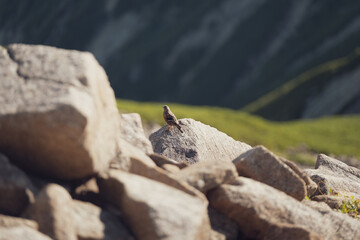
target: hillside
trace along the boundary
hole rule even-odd
[[[360,158],[360,141],[359,137],[360,131],[360,115],[354,115],[322,118],[314,120],[309,120],[282,122],[273,122],[242,112],[223,108],[213,107],[198,107],[176,104],[170,104],[171,109],[179,119],[184,118],[192,118],[214,127],[227,134],[237,140],[248,143],[253,146],[261,144],[293,160],[307,164],[314,163],[316,154],[321,153]],[[139,113],[145,123],[155,122],[163,125],[165,124],[162,118],[162,103],[142,103],[118,99],[118,107],[121,112],[135,112]]]
[[[342,2],[334,0],[326,1],[247,0],[243,1],[229,0],[211,0],[202,2],[184,1],[129,1],[109,0],[105,1],[83,0],[75,1],[65,0],[55,4],[50,1],[22,1],[0,0],[0,45],[6,45],[16,42],[50,45],[65,48],[91,51],[105,69],[118,97],[146,101],[167,101],[199,105],[209,105],[224,106],[235,109],[240,109],[256,103],[260,99],[285,86],[288,82],[298,78],[324,64],[352,55],[360,42],[360,2],[354,0]],[[286,100],[294,100],[293,104],[283,106],[282,97],[255,110],[254,113],[276,120],[316,117],[328,115],[360,112],[359,93],[360,84],[357,80],[359,61],[355,60],[335,71],[327,71],[295,89]],[[336,88],[344,83],[346,96],[333,108],[327,107],[340,96],[332,94]],[[308,108],[315,101],[317,106]]]

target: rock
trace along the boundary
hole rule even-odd
[[[176,165],[170,164],[163,164],[161,168],[171,173],[177,173],[180,171],[180,167],[179,169]]]
[[[135,174],[157,181],[165,184],[187,193],[194,196],[201,198],[205,200],[206,198],[203,194],[194,188],[162,169],[157,167],[155,164],[145,153],[128,143],[123,140],[120,140],[119,148],[120,152],[115,162],[111,166],[112,169],[118,169]]]
[[[211,225],[212,231],[213,229],[212,236],[213,234],[212,239],[236,240],[241,239],[242,239],[240,235],[239,234],[239,229],[237,225],[234,221],[230,219],[226,216],[222,214],[210,207],[208,209],[208,213]]]
[[[290,224],[277,224],[279,225],[274,225],[268,228],[266,234],[265,232],[263,240],[271,240],[286,239],[307,240],[323,240],[323,238],[315,232],[311,231],[308,230],[299,226],[297,226]]]
[[[189,164],[185,162],[178,162],[167,157],[156,153],[153,153],[148,155],[155,163],[158,166],[162,168],[165,168],[163,167],[165,164],[170,165],[174,165],[180,169],[182,169],[188,166],[189,166]]]
[[[18,240],[25,239],[48,240],[52,240],[49,237],[29,227],[25,226],[17,226],[19,227],[4,228],[0,227],[0,240]]]
[[[315,201],[309,200],[302,200],[304,201],[300,201],[305,205],[308,206],[317,211],[318,211],[323,214],[326,213],[331,212],[332,210],[326,203],[322,202]]]
[[[137,113],[131,113],[127,114],[120,114],[120,137],[122,138],[134,146],[140,149],[146,153],[149,154],[153,153],[153,149],[151,143],[144,133],[144,130],[142,124],[140,115]]]
[[[28,207],[23,215],[24,217],[35,220],[39,225],[39,231],[55,239],[62,240],[77,240],[76,228],[73,217],[72,199],[68,192],[64,188],[59,185],[55,184],[50,184],[43,188],[36,197],[35,202]]]
[[[38,225],[36,221],[31,220],[23,218],[9,216],[0,214],[0,228],[4,228],[19,227],[25,226],[33,229],[38,230]]]
[[[34,200],[34,193],[36,193],[36,190],[31,181],[22,170],[11,164],[7,158],[4,155],[0,154],[0,195],[1,193],[0,202],[0,212],[15,215],[21,214],[24,209]]]
[[[191,164],[202,161],[216,161],[229,162],[247,150],[252,149],[249,145],[235,140],[214,128],[192,119],[181,119],[179,121],[181,126],[185,133],[181,134],[177,131],[168,131],[166,125],[157,131],[150,135],[150,140],[153,146],[154,152],[170,158],[180,162],[186,162]]]
[[[99,195],[99,190],[97,185],[96,178],[92,178],[87,181],[79,186],[76,187],[73,194],[74,198],[79,200],[86,201],[99,205],[101,204],[101,199]]]
[[[294,166],[290,167],[280,158],[276,156],[266,148],[262,146],[257,146],[242,154],[233,161],[240,176],[245,176],[264,183],[269,185],[288,194],[296,199],[301,200],[307,195],[306,185],[302,177],[301,177],[295,172],[300,172],[302,171],[298,169],[295,171],[292,169]]]
[[[230,182],[234,180],[239,176],[234,165],[230,162],[200,162],[183,169],[179,172],[176,175],[179,179],[186,182],[200,191],[205,193],[209,190],[214,188],[224,183]]]
[[[134,239],[117,216],[90,203],[74,200],[73,203],[73,221],[75,222],[77,235],[78,239],[104,240],[117,239],[127,240]]]
[[[321,202],[328,205],[330,208],[335,209],[339,209],[342,207],[343,203],[345,203],[351,200],[355,201],[360,199],[360,197],[357,197],[353,199],[352,200],[350,196],[331,195],[330,195],[317,195],[312,198],[313,201]]]
[[[360,170],[356,168],[351,167],[340,161],[322,154],[319,154],[317,159],[315,169],[308,169],[304,170],[312,180],[318,184],[318,190],[317,195],[321,194],[326,195],[332,192],[335,192],[343,196],[360,195]]]
[[[240,228],[248,237],[252,237],[258,239],[262,239],[272,231],[271,228],[281,229],[282,224],[293,224],[295,228],[293,233],[293,227],[285,229],[286,234],[297,234],[299,227],[303,229],[309,233],[314,232],[326,239],[360,239],[360,222],[343,214],[330,211],[322,213],[307,206],[284,193],[270,186],[245,177],[240,177],[230,184],[224,184],[208,193],[210,206],[237,222]]]
[[[121,171],[112,170],[107,173],[102,175],[98,181],[101,195],[108,201],[114,204],[120,211],[124,213],[126,221],[138,239],[209,239],[210,226],[207,211],[207,203],[201,199],[190,195],[161,183],[137,175],[131,174]]]
[[[0,75],[2,76],[0,86],[0,148],[10,159],[23,167],[42,174],[61,179],[77,179],[92,175],[106,168],[109,161],[116,156],[116,140],[119,130],[118,112],[113,90],[111,88],[104,70],[90,53],[58,49],[53,47],[18,44],[8,46],[8,50],[0,49]]]

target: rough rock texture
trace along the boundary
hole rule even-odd
[[[224,184],[208,193],[210,206],[229,217],[237,222],[241,229],[248,237],[261,238],[265,237],[272,227],[278,228],[283,224],[290,224],[304,229],[309,233],[314,232],[326,239],[356,239],[360,238],[360,222],[340,213],[330,212],[321,213],[309,207],[280,191],[272,187],[248,178],[240,177],[230,184]],[[286,232],[292,229],[287,228]]]
[[[156,165],[162,168],[165,168],[162,166],[167,165],[174,165],[178,167],[180,169],[184,168],[188,166],[189,166],[189,164],[185,162],[178,162],[167,157],[156,153],[151,153],[153,154],[149,154],[149,157],[154,161]]]
[[[306,169],[305,173],[309,175],[312,180],[318,184],[318,190],[317,194],[322,194],[326,195],[330,193],[330,190],[344,196],[360,195],[360,170],[354,167],[351,167],[340,161],[322,154],[320,154],[317,159],[315,169]]]
[[[115,162],[112,162],[111,169],[118,169],[145,177],[165,184],[187,193],[191,195],[206,199],[204,195],[200,192],[194,188],[182,181],[178,179],[173,175],[158,167],[155,164],[145,153],[128,143],[123,140],[120,140],[119,148],[120,152]]]
[[[9,161],[5,156],[0,153],[0,208],[0,212],[2,212],[15,215],[19,215],[27,206],[30,203],[34,200],[34,194],[36,190],[31,181],[24,172],[9,162]]]
[[[17,226],[19,227],[4,228],[0,227],[0,240],[21,240],[25,239],[44,240],[51,240],[51,238],[29,227],[25,226]]]
[[[16,44],[9,46],[7,50],[0,48],[0,55],[0,149],[14,161],[24,167],[49,176],[64,179],[74,179],[92,175],[105,168],[116,153],[116,140],[119,128],[118,113],[113,91],[110,86],[105,72],[90,53],[58,49],[53,47]]]
[[[73,221],[75,222],[78,239],[85,240],[85,239],[98,240],[107,240],[116,239],[127,240],[134,239],[117,216],[90,203],[74,200],[72,204],[73,206]]]
[[[213,235],[212,239],[237,240],[242,239],[240,234],[239,233],[239,229],[235,221],[234,221],[230,219],[226,216],[222,214],[210,207],[208,209],[208,213],[211,225],[211,227],[213,231]]]
[[[231,161],[242,153],[252,148],[248,144],[236,141],[227,135],[210,126],[204,124],[198,121],[191,119],[181,119],[179,122],[185,134],[181,134],[177,131],[168,131],[167,126],[163,126],[160,130],[150,135],[150,140],[153,146],[154,152],[158,153],[180,162],[187,162],[191,164],[202,161],[222,161],[224,162]]]
[[[344,202],[347,202],[351,200],[351,197],[349,196],[330,195],[317,195],[312,198],[313,201],[322,202],[328,205],[330,208],[335,209],[340,209]],[[354,197],[353,201],[360,199],[360,197]]]
[[[326,213],[334,211],[327,205],[327,204],[323,202],[319,202],[305,199],[302,201],[301,201],[303,204],[309,207],[310,207],[315,210],[318,211],[323,214]]]
[[[290,167],[280,158],[276,156],[263,146],[257,146],[242,154],[233,161],[238,171],[239,175],[251,178],[269,185],[280,190],[297,199],[302,200],[307,194],[306,185],[303,179],[296,173],[302,171],[298,168],[296,172]]]
[[[234,180],[239,176],[234,165],[230,162],[200,162],[187,167],[180,171],[176,175],[179,179],[186,182],[190,185],[196,188],[201,192],[205,193],[209,190],[214,188],[224,183],[230,182]]]
[[[290,224],[277,224],[279,225],[274,225],[268,228],[264,236],[263,240],[277,240],[281,239],[312,240],[323,240],[323,238],[315,232],[311,231],[308,230],[299,226],[297,226]]]
[[[38,225],[36,221],[31,220],[23,218],[9,216],[0,214],[0,228],[4,227],[8,228],[13,227],[25,226],[33,229],[38,230]]]
[[[107,175],[103,174],[99,180],[99,186],[101,195],[107,200],[111,202],[119,208],[124,214],[128,223],[136,237],[140,239],[209,239],[210,227],[207,212],[207,203],[200,199],[158,182],[139,176],[120,171],[108,171]]]
[[[144,133],[144,130],[142,124],[140,115],[137,113],[131,113],[127,114],[120,114],[120,137],[124,139],[131,144],[149,154],[153,153],[153,149],[151,143]]]
[[[39,225],[39,231],[55,239],[62,240],[77,240],[76,227],[72,216],[73,212],[71,196],[69,194],[64,188],[59,185],[55,184],[50,184],[43,188],[36,197],[35,202],[28,207],[23,215],[24,217],[35,220]]]

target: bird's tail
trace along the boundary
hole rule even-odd
[[[176,125],[180,132],[183,133],[184,133],[184,132],[181,127],[180,125]]]

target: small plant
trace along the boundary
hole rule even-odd
[[[360,208],[360,199],[355,200],[353,195],[349,200],[345,201],[343,201],[343,203],[340,209],[339,210],[343,213],[347,214],[355,218],[360,220],[360,214],[359,216]]]

